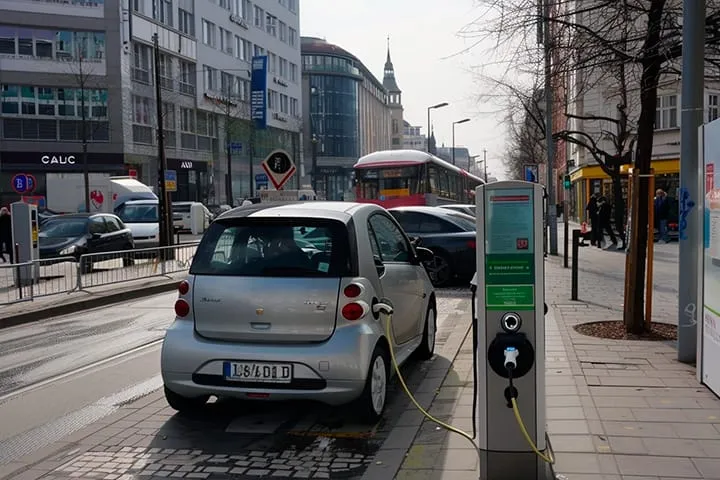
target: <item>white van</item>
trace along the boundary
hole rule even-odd
[[[204,224],[203,231],[207,229],[213,218],[212,214],[202,203],[198,202],[187,201],[185,202],[172,202],[172,211],[174,231],[189,231],[192,229],[191,214],[191,209],[194,204],[201,205],[204,212]]]

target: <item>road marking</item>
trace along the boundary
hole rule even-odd
[[[156,346],[163,342],[163,338],[159,338],[126,351],[72,370],[29,385],[1,396],[0,397],[0,404],[18,396],[53,383],[98,367],[103,365],[138,353]]]

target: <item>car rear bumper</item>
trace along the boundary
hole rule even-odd
[[[277,401],[292,400],[313,400],[332,405],[341,405],[352,401],[360,395],[364,387],[371,354],[379,337],[378,333],[366,325],[348,326],[338,329],[328,341],[320,343],[291,345],[235,343],[212,340],[201,337],[195,332],[192,321],[181,320],[174,323],[168,330],[163,344],[161,358],[161,370],[164,384],[175,393],[189,397],[208,395],[225,396],[251,400]],[[288,384],[256,383],[241,383],[223,378],[223,365],[225,361],[268,362],[290,364],[293,368],[293,381]]]

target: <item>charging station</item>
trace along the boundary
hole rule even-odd
[[[37,206],[22,202],[15,202],[10,205],[11,209],[11,219],[12,239],[14,251],[14,263],[27,263],[39,259],[39,220]],[[37,282],[40,277],[39,264],[35,262],[17,268],[14,274],[16,286],[27,286]]]
[[[474,325],[477,398],[476,442],[480,453],[481,480],[550,480],[553,476],[550,456],[542,453],[546,450],[545,385],[544,266],[543,239],[543,188],[540,184],[518,181],[501,181],[479,186],[476,190],[477,234],[477,268],[472,287],[476,290]]]

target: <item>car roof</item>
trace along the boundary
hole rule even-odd
[[[474,204],[447,204],[445,205],[440,205],[439,208],[456,208],[460,207],[461,208],[466,208],[470,207],[474,208],[477,206]]]
[[[126,205],[141,205],[154,204],[158,204],[160,200],[148,199],[143,199],[141,200],[130,200],[124,203]]]
[[[306,202],[270,202],[253,204],[235,208],[221,214],[217,220],[237,218],[287,218],[292,217],[330,219],[338,220],[347,223],[356,214],[363,211],[383,211],[382,207],[368,203],[344,202],[318,201],[308,201]]]
[[[403,207],[396,207],[388,209],[391,213],[395,211],[402,212],[410,212],[425,213],[430,215],[450,217],[461,217],[473,221],[477,220],[473,216],[450,209],[430,206],[407,206]]]
[[[85,213],[87,212],[78,212],[80,213],[61,214],[53,215],[48,218],[48,221],[59,219],[87,219],[92,218],[98,216],[110,216],[115,218],[119,218],[117,216],[111,213],[101,212]]]

